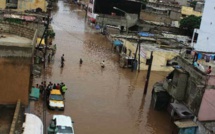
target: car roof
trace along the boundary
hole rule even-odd
[[[72,122],[72,120],[70,116],[60,115],[53,115],[53,119],[56,119],[56,126],[62,126],[69,127],[73,127]]]
[[[57,94],[57,95],[61,94],[60,90],[58,89],[52,89],[50,94]]]

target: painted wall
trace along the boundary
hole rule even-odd
[[[20,99],[23,105],[28,105],[29,88],[30,76],[30,59],[18,58],[0,58],[0,72],[1,76],[5,76],[0,78],[0,83],[2,86],[0,93],[0,104],[16,104],[17,100]]]
[[[214,37],[215,31],[214,32],[215,26],[215,19],[214,21],[215,15],[215,1],[213,0],[206,0],[205,3],[205,7],[203,13],[203,14],[199,31],[199,33],[198,37],[197,42],[194,47],[197,51],[213,52],[214,54],[215,50],[215,43],[214,45],[215,39]]]
[[[21,11],[33,9],[40,8],[44,11],[47,11],[47,4],[46,0],[19,0],[18,3],[18,10]]]
[[[0,9],[5,9],[6,7],[6,0],[0,0]]]
[[[19,8],[15,10],[20,11],[35,9],[39,7],[40,8],[44,11],[46,12],[47,11],[47,7],[46,9],[48,2],[47,4],[46,0],[18,0],[18,7],[16,8]],[[6,0],[0,0],[0,9],[5,9],[6,7]]]
[[[171,67],[166,67],[167,60],[169,60],[173,58],[178,54],[173,52],[167,51],[169,52],[165,51],[160,51],[158,50],[153,52],[153,61],[151,70],[154,71],[171,71],[174,69]],[[148,65],[146,65],[146,59],[143,57],[144,55],[145,52],[147,58],[150,58],[150,55],[151,51],[145,51],[142,49],[140,60],[141,62],[140,66],[140,70],[146,70],[148,69]],[[135,53],[136,49],[136,45],[135,45],[131,42],[125,40],[121,40],[124,42],[124,45],[127,49],[127,53],[125,54],[129,55],[129,49],[131,50],[132,56],[133,57],[134,57],[133,53]]]
[[[202,13],[200,12],[194,11],[192,7],[190,7],[182,6],[181,10],[181,14],[184,15],[188,16],[193,15],[198,16],[202,16]]]

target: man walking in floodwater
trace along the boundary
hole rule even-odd
[[[64,53],[61,57],[61,67],[65,66],[64,65],[64,61],[65,61],[64,57]]]
[[[104,60],[100,63],[102,68],[106,67],[105,66]]]
[[[80,65],[82,65],[83,61],[81,57],[80,59],[80,63],[79,61]]]

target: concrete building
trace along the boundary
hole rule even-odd
[[[211,74],[207,74],[202,70],[198,68],[193,65],[193,57],[192,53],[188,53],[188,51],[181,53],[181,55],[174,58],[174,62],[178,64],[170,74],[166,78],[163,82],[161,89],[164,89],[156,92],[167,92],[171,96],[169,101],[170,107],[168,110],[171,115],[173,122],[177,124],[176,120],[181,122],[189,120],[192,124],[196,124],[191,128],[187,127],[187,129],[193,129],[191,134],[213,134],[214,132],[215,116],[213,116],[214,108],[213,104],[215,103],[215,100],[213,96],[215,93],[215,74],[213,70]],[[206,67],[210,65],[214,69],[215,65],[212,61],[208,63],[203,60],[198,61],[202,66]],[[154,92],[153,96],[155,97],[157,93]],[[184,124],[186,123],[181,123]]]
[[[192,15],[198,16],[202,16],[202,13],[200,12],[194,11],[192,7],[189,7],[183,6],[182,5],[181,10],[182,17],[186,17]]]
[[[47,1],[45,0],[27,0],[29,1],[23,0],[1,0],[0,3],[0,8],[3,9],[13,9],[17,11],[22,11],[35,9],[39,8],[43,10],[42,11],[46,12],[47,10]]]
[[[194,46],[195,50],[200,51],[206,52],[210,52],[214,53],[215,51],[215,43],[214,45],[215,39],[213,35],[215,34],[214,27],[215,29],[215,20],[213,19],[215,16],[215,11],[214,9],[215,5],[215,1],[213,0],[206,0],[205,2],[205,6],[202,17],[200,28],[198,31],[198,37],[197,42]]]
[[[88,4],[87,13],[88,20],[93,23],[95,23],[96,19],[96,18],[98,14],[94,13],[94,4],[95,0],[90,0]]]
[[[31,83],[30,84],[31,78],[32,65],[33,59],[33,51],[36,41],[37,35],[37,31],[31,28],[21,25],[10,23],[5,22],[1,22],[0,25],[1,32],[0,35],[0,73],[2,77],[1,78],[0,83],[2,86],[0,93],[0,104],[14,104],[16,103],[18,99],[20,99],[22,104],[27,105],[28,105],[29,98],[29,94]]]
[[[178,54],[177,49],[176,51],[172,50],[166,50],[159,48],[157,48],[157,44],[155,43],[145,43],[145,42],[141,44],[140,55],[140,65],[137,65],[137,69],[140,66],[140,70],[146,70],[148,69],[148,65],[146,65],[147,59],[151,58],[150,57],[151,51],[153,51],[153,55],[154,57],[152,65],[152,71],[168,71],[168,72],[172,71],[172,67],[170,67],[166,66],[168,61],[173,58]],[[121,40],[123,45],[122,46],[120,49],[121,51],[120,53],[121,57],[120,62],[120,66],[122,67],[129,66],[127,65],[132,63],[128,63],[130,58],[130,60],[133,60],[136,52],[137,44],[136,42],[132,42],[125,39],[119,39]],[[136,58],[138,63],[138,58],[139,52],[137,52],[137,56]]]

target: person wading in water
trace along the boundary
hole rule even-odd
[[[64,53],[61,57],[61,67],[64,67],[64,63],[65,59],[64,58]]]

